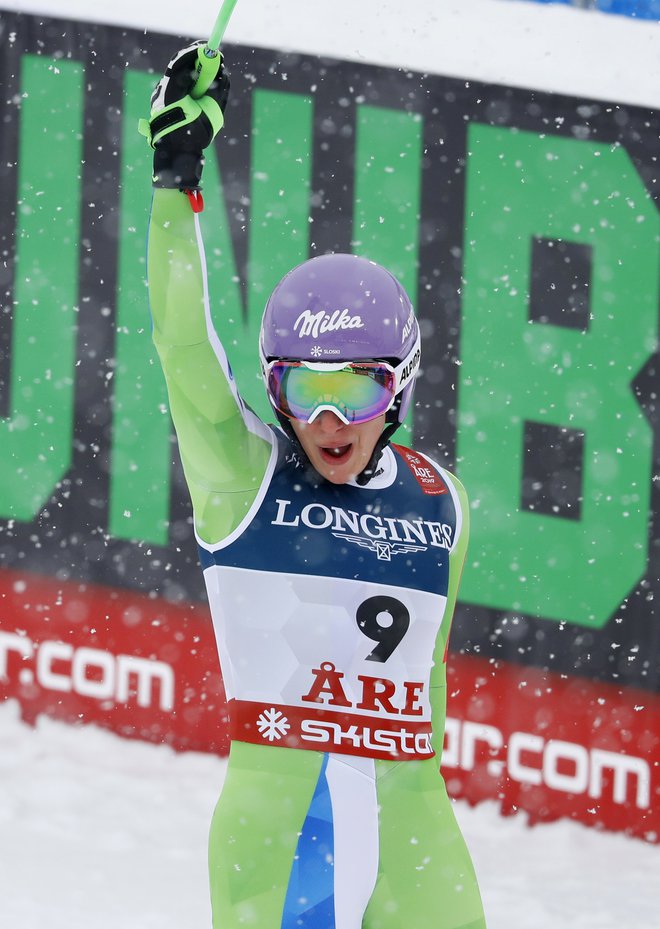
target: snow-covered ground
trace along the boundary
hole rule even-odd
[[[21,723],[16,702],[0,704],[0,927],[19,929],[210,929],[205,855],[208,824],[225,772],[225,761],[207,754],[174,754],[169,748],[128,741],[92,727],[76,728],[42,718],[34,730]],[[478,871],[490,929],[655,929],[660,921],[660,848],[618,835],[601,833],[567,822],[528,828],[522,816],[503,820],[491,803],[472,809],[460,802],[455,807]]]

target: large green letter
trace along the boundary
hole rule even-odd
[[[357,111],[355,174],[355,205],[353,227],[353,248],[356,253],[381,264],[399,279],[414,303],[416,299],[419,251],[419,231],[421,184],[421,163],[423,124],[420,115],[388,109],[362,105]]]
[[[83,81],[81,66],[77,63],[29,56],[22,59],[18,195],[10,396],[11,415],[0,423],[0,515],[28,521],[34,518],[70,466],[72,453],[76,324],[76,301],[78,290],[78,272]]]
[[[165,545],[168,538],[171,451],[169,443],[171,426],[167,408],[166,388],[152,341],[146,282],[146,240],[151,190],[150,181],[152,152],[137,131],[137,123],[148,104],[153,86],[153,76],[129,71],[126,76],[123,121],[121,191],[119,225],[119,242],[118,291],[116,313],[116,364],[110,488],[109,529],[111,535]]]
[[[658,215],[624,149],[605,145],[475,125],[470,130],[465,240],[465,277],[461,347],[458,450],[459,470],[474,504],[470,570],[466,574],[461,594],[467,601],[601,628],[642,575],[646,566],[652,435],[629,385],[656,347],[658,300]],[[583,434],[582,498],[579,520],[525,511],[521,506],[525,421],[574,429]],[[541,239],[585,244],[591,248],[590,318],[583,328],[571,328],[531,319],[529,309],[532,242]]]
[[[259,373],[257,340],[261,318],[266,301],[277,282],[291,269],[309,257],[309,234],[313,102],[311,98],[291,93],[257,90],[253,95],[250,221],[249,232],[249,282],[247,311],[248,323],[247,340],[239,350],[229,349],[230,358],[237,357],[236,365],[244,364],[246,377],[239,382],[245,399],[260,414],[271,418]]]
[[[364,105],[358,107],[356,124],[355,201],[353,224],[353,252],[383,265],[400,280],[412,301],[416,303],[419,254],[419,229],[421,190],[421,162],[423,143],[423,122],[418,114]],[[409,433],[412,429],[413,414],[412,409],[403,428]]]
[[[222,182],[215,157],[209,149],[204,173],[204,192],[207,209],[201,216],[206,253],[212,316],[236,376],[241,395],[255,412],[268,421],[273,417],[266,399],[258,358],[258,341],[261,319],[266,300],[274,286],[285,273],[308,257],[309,237],[309,204],[312,136],[312,100],[297,94],[255,90],[253,102],[252,152],[250,181],[249,272],[247,307],[243,308],[237,270],[230,237]],[[221,135],[218,148],[220,165],[225,141]]]

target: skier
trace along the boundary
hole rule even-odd
[[[197,43],[174,56],[153,95],[150,122],[142,125],[154,149],[154,193],[150,224],[148,270],[154,341],[161,360],[188,487],[228,702],[231,744],[227,775],[210,829],[209,862],[213,923],[215,929],[360,929],[482,929],[485,925],[475,874],[439,770],[444,728],[447,639],[467,544],[468,511],[465,493],[457,479],[423,455],[389,442],[409,410],[420,359],[420,332],[410,301],[395,277],[366,258],[337,254],[315,257],[286,274],[267,302],[258,345],[265,387],[279,427],[266,426],[242,401],[211,318],[198,216],[203,152],[221,127],[230,84],[223,68],[200,101],[192,99]]]

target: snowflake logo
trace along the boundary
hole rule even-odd
[[[280,740],[291,728],[287,718],[279,711],[272,707],[263,711],[257,720],[257,726],[261,735],[271,741]]]
[[[311,355],[315,357],[317,357],[321,356],[322,352],[322,350],[320,346],[316,345],[311,349]]]

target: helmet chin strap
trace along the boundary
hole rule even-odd
[[[356,477],[356,483],[360,486],[364,486],[376,475],[382,454],[385,449],[389,444],[392,436],[401,424],[399,418],[399,414],[401,402],[401,394],[398,394],[392,407],[388,412],[387,417],[386,424],[380,436],[375,445],[371,456],[366,466]]]
[[[370,459],[366,466],[355,478],[356,482],[359,486],[365,486],[376,475],[382,454],[387,445],[389,444],[391,437],[400,424],[397,422],[387,424],[376,443]]]

